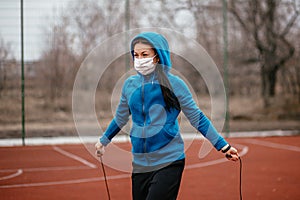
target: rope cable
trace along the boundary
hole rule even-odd
[[[100,160],[101,164],[104,177],[106,189],[107,194],[108,198],[108,200],[111,200],[109,189],[107,180],[106,173],[102,159],[102,156],[100,156]]]
[[[240,156],[239,158],[239,162],[240,166],[239,173],[239,192],[240,200],[242,200],[242,161]]]

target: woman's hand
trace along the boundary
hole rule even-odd
[[[233,147],[228,144],[224,146],[221,150],[224,154],[225,152],[225,157],[229,160],[234,161],[238,161],[239,159],[239,155],[237,150]]]
[[[234,147],[230,147],[230,149],[225,153],[225,157],[229,160],[233,161],[237,161],[239,160],[239,156],[238,152]]]
[[[98,141],[95,145],[96,151],[95,153],[97,157],[101,157],[105,152],[104,146],[99,142]]]

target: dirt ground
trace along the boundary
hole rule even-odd
[[[230,132],[249,131],[253,131],[276,130],[295,130],[300,132],[300,125],[299,121],[292,120],[280,121],[249,121],[237,120],[235,121],[230,121]],[[78,136],[74,123],[68,122],[70,123],[27,123],[25,127],[26,132],[26,137],[46,137],[67,136]],[[0,139],[7,138],[20,138],[22,134],[22,129],[21,125],[7,125],[0,128]],[[225,130],[222,131],[225,132]]]
[[[286,101],[286,98],[277,98],[269,108],[264,108],[261,99],[254,97],[250,98],[246,97],[231,97],[229,103],[230,119],[229,128],[230,132],[245,131],[283,130],[296,130],[300,132],[300,107],[299,103],[293,103]],[[52,109],[44,105],[39,98],[28,97],[26,103],[25,123],[26,137],[43,137],[66,136],[77,136],[71,108],[63,110],[59,109]],[[22,134],[20,101],[15,101],[8,96],[1,99],[0,106],[0,138],[20,138]],[[98,109],[96,104],[96,110],[99,123],[104,130],[108,125],[112,117],[112,112],[108,109],[105,111]],[[199,96],[196,100],[201,110],[209,117],[211,109],[211,100],[209,96]],[[188,122],[180,127],[191,127]],[[223,132],[227,131],[225,126]],[[87,119],[87,125],[89,122]]]

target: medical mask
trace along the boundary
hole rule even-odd
[[[154,56],[149,58],[145,58],[137,59],[139,58],[134,58],[134,67],[137,71],[143,75],[147,75],[151,73],[155,70],[156,64],[157,63],[153,63],[153,60],[156,55]]]

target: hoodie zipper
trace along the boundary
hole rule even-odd
[[[142,109],[143,121],[144,119],[143,124],[142,134],[143,142],[143,150],[145,154],[146,152],[146,138],[144,130],[146,123],[145,107],[144,102],[144,83],[145,85],[144,81],[144,77],[143,76],[142,89]]]
[[[144,96],[145,92],[144,91],[145,81],[145,77],[143,77],[142,88],[142,114],[144,119],[143,124],[142,134],[143,140],[143,149],[144,153],[147,153],[146,148],[147,148],[146,143],[146,136],[144,132],[144,131],[146,124],[146,116],[145,111],[144,98],[145,100]],[[154,78],[154,74],[152,77],[152,81],[151,82],[153,86]]]
[[[145,85],[145,77],[142,77],[142,95],[141,93],[142,97],[142,114],[144,119],[143,124],[144,122],[142,131],[143,143],[143,150],[147,165],[148,166],[150,162],[149,161],[147,154],[146,137],[144,130],[146,125],[146,121],[145,106],[145,96],[144,98],[145,93],[144,89]],[[154,82],[154,75],[153,73],[151,84],[152,82],[152,86]]]
[[[149,162],[150,164],[147,153],[146,136],[144,130],[145,130],[146,122],[145,105],[145,101],[144,103],[145,97],[144,98],[145,93],[144,89],[145,83],[144,76],[143,78],[142,89],[142,113],[144,120],[143,129],[142,129],[143,145],[143,151],[146,162],[146,166],[149,166]]]

